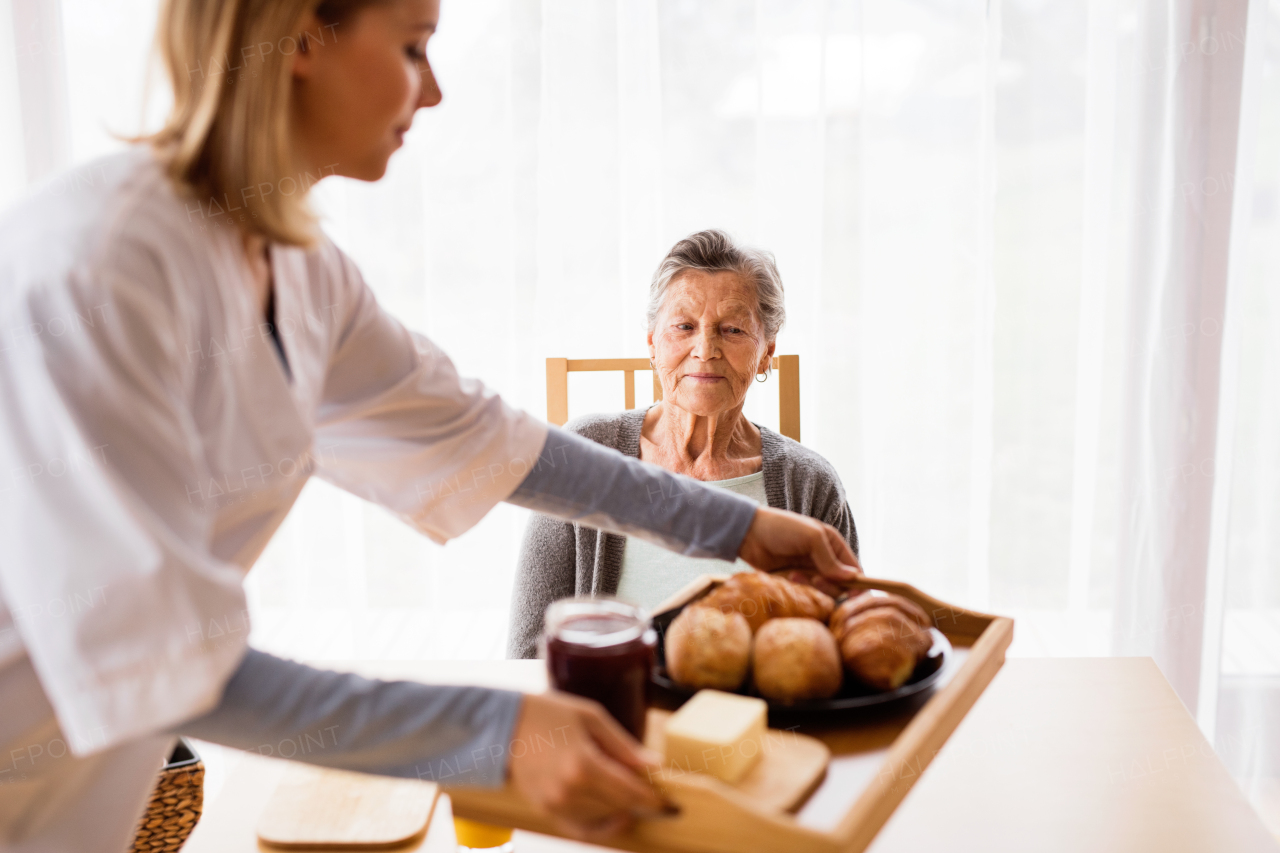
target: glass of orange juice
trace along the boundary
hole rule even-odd
[[[471,851],[491,851],[491,853],[513,853],[514,847],[512,842],[513,830],[509,827],[502,827],[455,816],[453,820],[458,848],[458,853],[467,853]]]

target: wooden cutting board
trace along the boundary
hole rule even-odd
[[[294,763],[289,766],[263,811],[257,825],[257,835],[262,842],[275,847],[319,849],[334,848],[378,849],[401,845],[424,831],[428,824],[439,792],[436,784],[414,780],[395,779]]]
[[[794,811],[799,808],[824,778],[831,755],[827,746],[817,739],[791,731],[767,729],[762,758],[737,784],[729,785],[712,777],[680,770],[672,764],[663,780],[678,785],[682,779],[695,775],[728,787],[758,803],[762,809],[780,812]],[[665,723],[671,712],[649,708],[646,722],[645,745],[663,755]]]

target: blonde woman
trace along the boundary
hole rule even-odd
[[[299,758],[320,764],[463,784],[511,784],[570,833],[590,838],[614,832],[661,807],[642,775],[650,756],[595,704],[569,696],[379,682],[312,669],[247,649],[243,579],[312,473],[390,509],[439,543],[459,535],[501,500],[654,540],[673,549],[770,568],[799,563],[845,578],[857,563],[838,533],[822,524],[709,490],[547,426],[510,407],[479,383],[460,378],[444,353],[382,312],[353,264],[317,228],[305,202],[309,184],[330,174],[377,181],[418,111],[441,101],[424,51],[439,18],[436,0],[165,0],[157,39],[174,91],[174,110],[160,133],[131,149],[36,191],[0,220],[0,543],[0,763],[0,847],[7,850],[123,851],[175,732],[241,747],[324,740]],[[514,753],[507,745],[555,731],[558,749]],[[633,497],[659,491],[693,495],[656,504]]]

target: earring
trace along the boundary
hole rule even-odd
[[[769,371],[764,371],[766,372],[756,374],[756,382],[763,383],[767,381],[769,376]]]
[[[650,359],[649,362],[652,370],[656,371],[656,367],[652,359]]]

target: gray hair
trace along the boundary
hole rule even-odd
[[[784,290],[773,254],[763,250],[737,245],[727,233],[717,229],[708,229],[691,235],[676,243],[659,265],[652,279],[646,316],[649,333],[655,330],[658,314],[671,282],[687,271],[696,270],[712,272],[727,271],[736,273],[753,286],[757,299],[757,310],[768,343],[774,341],[785,320]]]

